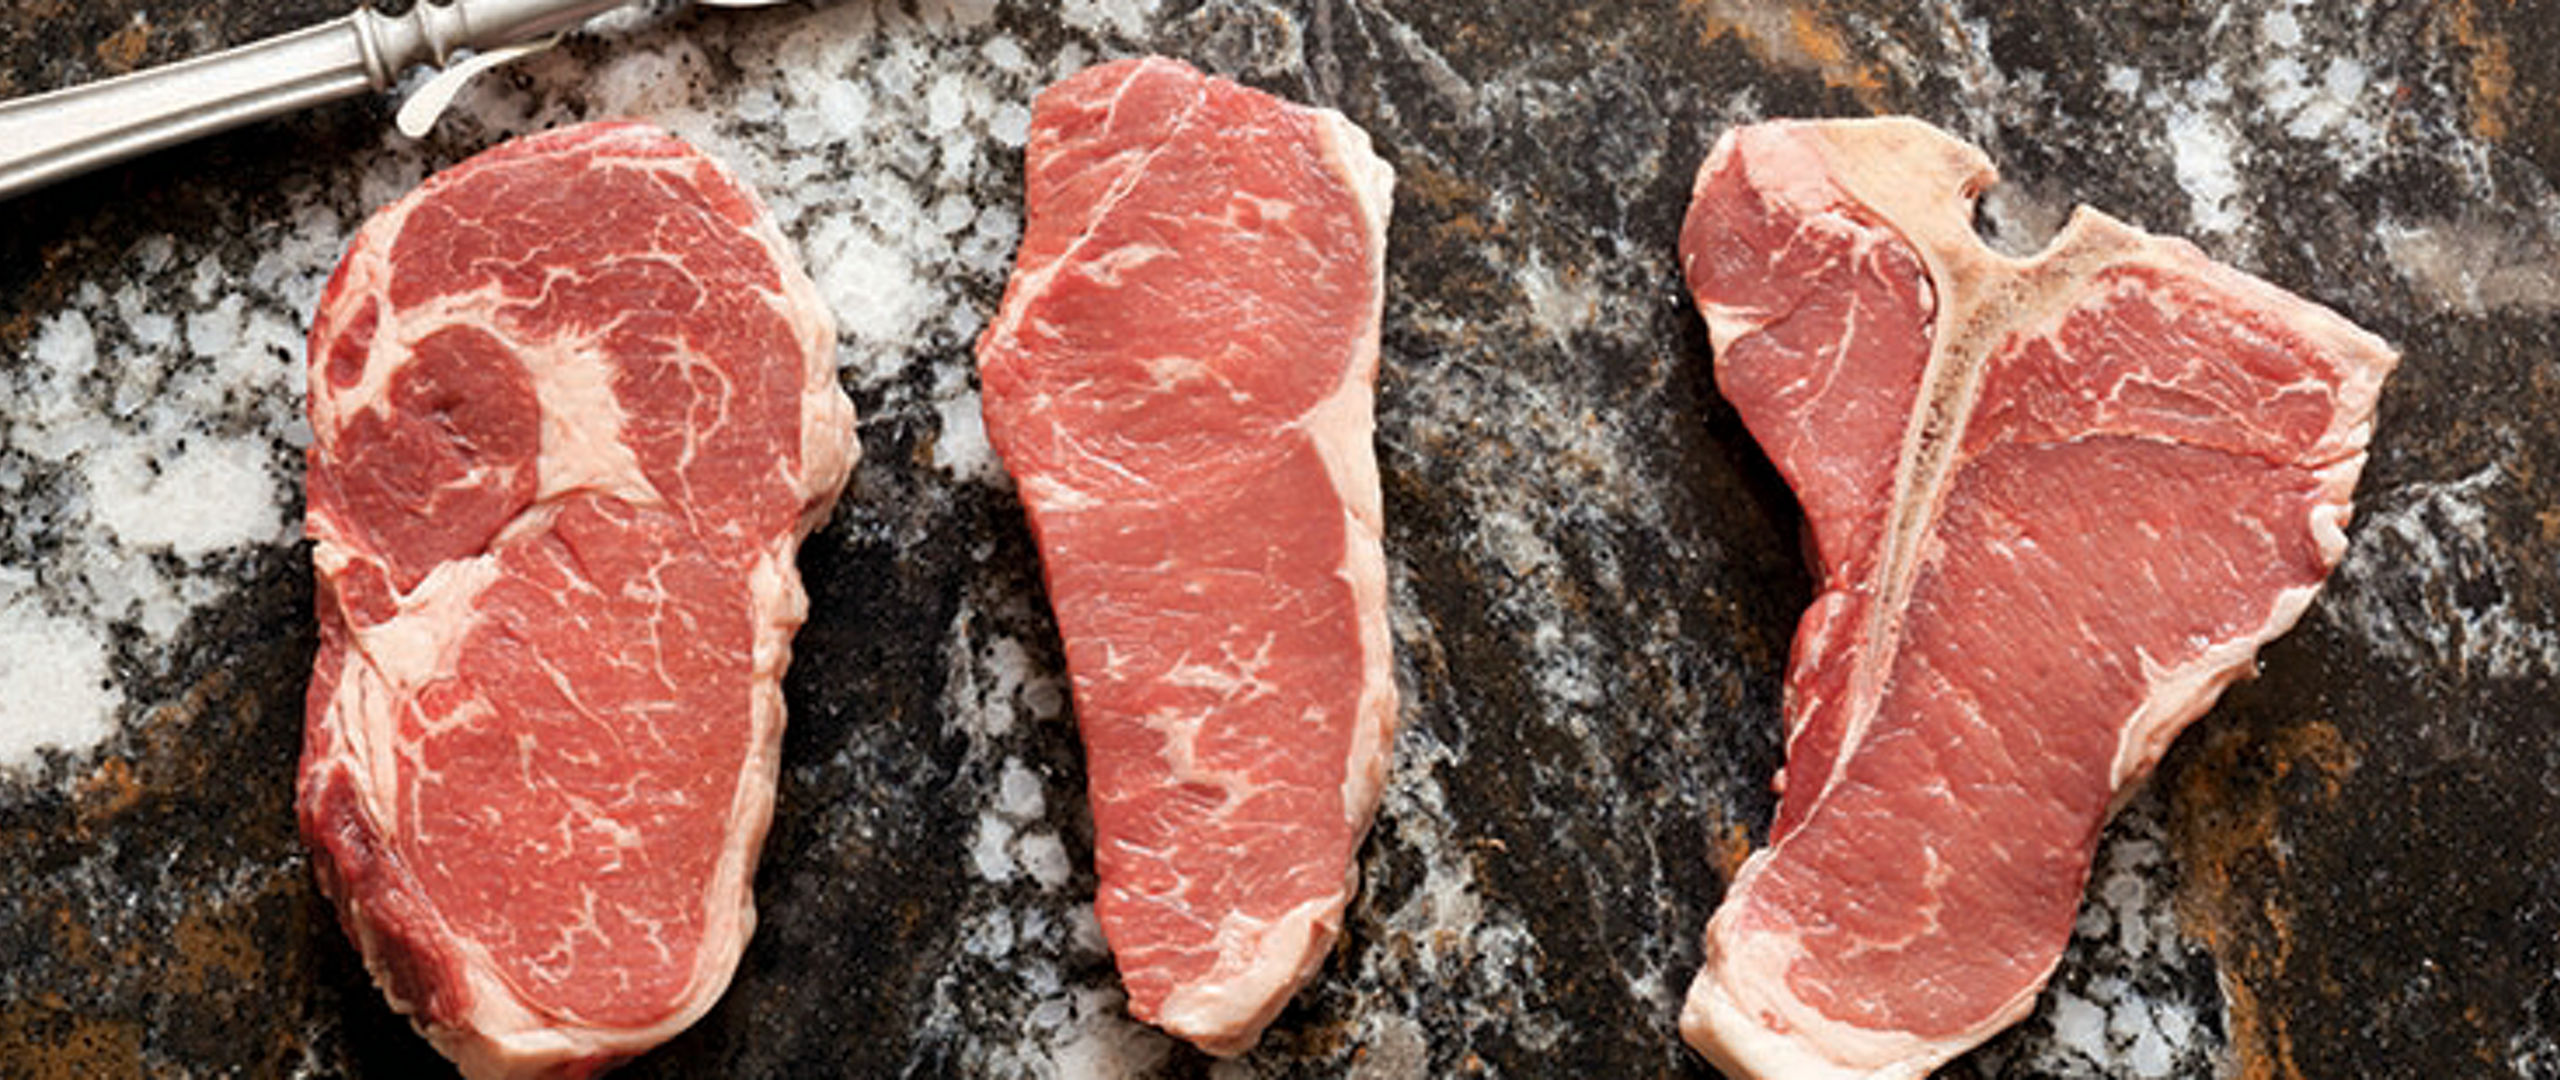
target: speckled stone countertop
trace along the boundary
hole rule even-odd
[[[2085,200],[2334,306],[2407,350],[2384,399],[2347,560],[2305,620],[2175,750],[2105,838],[2072,948],[2033,1017],[1948,1070],[1953,1077],[2560,1077],[2560,190],[2560,2],[2058,4],[1263,0],[911,0],[628,19],[475,85],[430,140],[400,139],[373,98],[220,136],[0,206],[0,1076],[410,1076],[445,1068],[376,994],[315,890],[289,812],[312,630],[301,508],[300,340],[325,275],[364,213],[499,137],[593,115],[647,115],[726,158],[768,194],[836,313],[866,456],[842,511],[806,550],[813,615],[798,641],[777,817],[756,885],[762,923],[720,1007],[629,1076],[1708,1076],[1672,1025],[1722,878],[1766,826],[1785,648],[1808,591],[1792,501],[1712,385],[1706,336],[1677,279],[1674,241],[1692,169],[1724,126],[1764,116],[1914,112],[1984,145],[2011,179],[1985,203],[1986,233],[2025,250]],[[1090,916],[1089,828],[1059,652],[1018,505],[980,431],[968,346],[995,305],[1019,230],[1019,153],[1035,91],[1095,58],[1153,50],[1351,115],[1398,170],[1378,429],[1404,730],[1342,946],[1253,1055],[1218,1065],[1127,1020]],[[0,11],[0,94],[31,92],[193,54],[340,13],[332,0],[19,0]]]

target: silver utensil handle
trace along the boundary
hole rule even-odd
[[[388,84],[388,67],[370,51],[372,41],[354,15],[241,47],[90,84],[0,103],[0,197],[5,197],[153,149]]]
[[[389,17],[364,8],[342,18],[224,51],[91,84],[0,102],[0,199],[157,148],[371,89],[387,90],[403,70],[422,61],[447,62],[459,48],[487,49],[574,25],[625,0],[419,0],[405,16]]]

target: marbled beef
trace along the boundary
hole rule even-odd
[[[1379,799],[1395,717],[1372,425],[1390,173],[1352,123],[1158,59],[1116,62],[1080,72],[1040,95],[1026,157],[1028,231],[1000,315],[978,345],[987,427],[1028,508],[1065,647],[1087,760],[1100,886],[1096,909],[1137,1015],[1216,1053],[1241,1053],[1321,963],[1355,884],[1355,855]]]
[[[754,922],[749,883],[771,810],[784,709],[779,683],[807,605],[793,561],[801,539],[825,518],[855,458],[852,409],[834,377],[832,320],[759,200],[715,162],[652,127],[608,122],[515,140],[449,169],[374,216],[357,236],[323,298],[309,345],[309,529],[319,581],[320,648],[310,693],[298,812],[321,882],[389,1000],[472,1077],[583,1075],[663,1041],[699,1017],[723,991]]]
[[[1712,919],[1681,1023],[1688,1040],[1735,1077],[1917,1077],[2024,1016],[2064,950],[2101,827],[2174,737],[2302,613],[2338,556],[2379,388],[2396,357],[2382,342],[2322,308],[2084,207],[2045,253],[2020,261],[1987,250],[1971,228],[1972,199],[1995,178],[1980,152],[1914,120],[1760,124],[1726,134],[1699,171],[1681,242],[1685,274],[1712,331],[1718,383],[1799,496],[1819,559],[1819,593],[1797,632],[1786,688],[1787,766],[1769,844],[1747,860]]]

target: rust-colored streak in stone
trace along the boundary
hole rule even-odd
[[[1749,830],[1740,823],[1728,821],[1715,828],[1711,834],[1711,855],[1719,872],[1725,881],[1730,883],[1753,850],[1753,841]]]
[[[140,1076],[143,1072],[141,1026],[136,1022],[79,1016],[67,1010],[32,1002],[17,1002],[0,1009],[0,1061],[8,1064],[8,1076],[36,1080],[87,1080],[91,1078]]]
[[[136,777],[130,763],[123,757],[109,757],[99,764],[76,788],[76,801],[82,826],[86,828],[130,810],[142,799],[145,789]]]
[[[251,932],[246,910],[224,905],[193,908],[180,917],[173,934],[176,954],[169,968],[169,986],[186,994],[201,994],[214,985],[216,977],[228,977],[241,986],[258,985],[264,972],[263,959],[266,952]]]
[[[107,986],[123,974],[140,969],[147,962],[144,944],[129,936],[101,932],[83,918],[78,909],[68,903],[53,908],[54,937],[61,959],[84,975],[90,986]]]
[[[2260,889],[2242,887],[2249,879],[2289,873],[2283,847],[2278,842],[2279,785],[2299,771],[2310,770],[2324,799],[2337,800],[2343,778],[2359,766],[2359,755],[2333,724],[2312,722],[2267,733],[2243,729],[2216,730],[2206,742],[2201,757],[2177,776],[2172,798],[2171,838],[2184,880],[2175,904],[2182,931],[2211,950],[2224,974],[2230,1039],[2235,1053],[2234,1080],[2302,1080],[2285,1015],[2263,1011],[2251,985],[2284,976],[2292,958],[2295,915],[2277,899],[2290,891],[2275,888],[2254,904],[2249,897]]]
[[[1400,191],[1408,193],[1431,211],[1443,218],[1438,226],[1472,242],[1500,236],[1508,230],[1499,220],[1487,222],[1482,214],[1490,202],[1492,193],[1485,185],[1435,168],[1428,162],[1418,161],[1404,166],[1397,179]]]
[[[260,705],[256,696],[235,694],[235,679],[229,672],[216,670],[195,682],[173,703],[154,708],[139,721],[135,771],[142,786],[152,793],[200,790],[209,783],[219,783],[224,765],[200,753],[197,728],[212,718],[212,710],[227,703],[235,723],[255,723]]]
[[[2508,42],[2502,34],[2482,27],[2476,0],[2461,0],[2450,7],[2453,36],[2470,56],[2470,117],[2473,134],[2492,141],[2503,138],[2509,132],[2508,111],[2513,92],[2515,75]]]
[[[120,74],[133,70],[145,54],[149,39],[150,26],[147,19],[137,14],[134,20],[99,43],[94,50],[100,62],[109,73]]]
[[[1850,90],[1864,106],[1883,112],[1887,85],[1881,65],[1857,61],[1858,54],[1841,31],[1808,8],[1759,0],[1683,0],[1682,7],[1704,19],[1701,42],[1710,42],[1728,34],[1735,35],[1756,54],[1773,63],[1817,72],[1828,87]]]
[[[1816,68],[1825,72],[1848,72],[1852,81],[1850,85],[1859,85],[1856,80],[1862,73],[1848,62],[1848,50],[1838,35],[1816,19],[1810,11],[1799,8],[1789,12],[1789,36],[1797,52],[1810,59]]]

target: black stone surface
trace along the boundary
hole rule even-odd
[[[1766,116],[1913,112],[1982,144],[2010,177],[1983,214],[1995,242],[2031,249],[2075,201],[2097,205],[2337,308],[2407,351],[2383,404],[2346,563],[2303,623],[2178,744],[2102,846],[2081,931],[2036,1016],[1947,1070],[1951,1076],[2560,1077],[2560,107],[2560,2],[2409,5],[1635,2],[1621,4],[1176,0],[1017,5],[910,0],[678,16],[591,36],[491,80],[422,145],[386,134],[390,103],[370,98],[205,140],[0,205],[0,596],[96,639],[113,692],[114,733],[0,774],[0,1076],[410,1076],[448,1071],[377,995],[313,887],[289,812],[311,638],[308,551],[284,531],[299,514],[294,344],[256,333],[261,316],[299,332],[330,251],[381,198],[509,133],[604,112],[641,111],[747,159],[837,304],[865,456],[845,507],[805,553],[812,616],[795,649],[782,787],[756,890],[763,921],[726,999],[693,1030],[630,1068],[632,1076],[1709,1076],[1672,1027],[1723,877],[1766,827],[1786,645],[1808,592],[1792,500],[1711,384],[1706,335],[1680,289],[1673,248],[1691,172],[1722,127]],[[1010,489],[971,453],[967,343],[1001,291],[1020,179],[1005,112],[1080,58],[1153,50],[1352,116],[1399,171],[1378,411],[1404,732],[1343,945],[1252,1056],[1224,1066],[1128,1025],[1080,918],[1092,891],[1079,759],[1033,550]],[[0,12],[0,93],[26,93],[202,52],[340,13],[325,0],[24,0]],[[128,439],[166,473],[194,446],[247,446],[265,464],[275,535],[198,550],[116,517],[110,447]],[[189,321],[229,302],[248,319],[223,368]],[[172,591],[156,608],[107,584],[130,572]],[[946,198],[979,224],[917,240]],[[1054,836],[1072,872],[1044,878],[1030,840]],[[935,80],[952,75],[965,120],[938,124]],[[57,407],[64,399],[113,421],[84,435]],[[148,419],[161,398],[198,410],[182,421]],[[228,391],[185,381],[246,370]],[[70,312],[95,342],[65,345]]]

